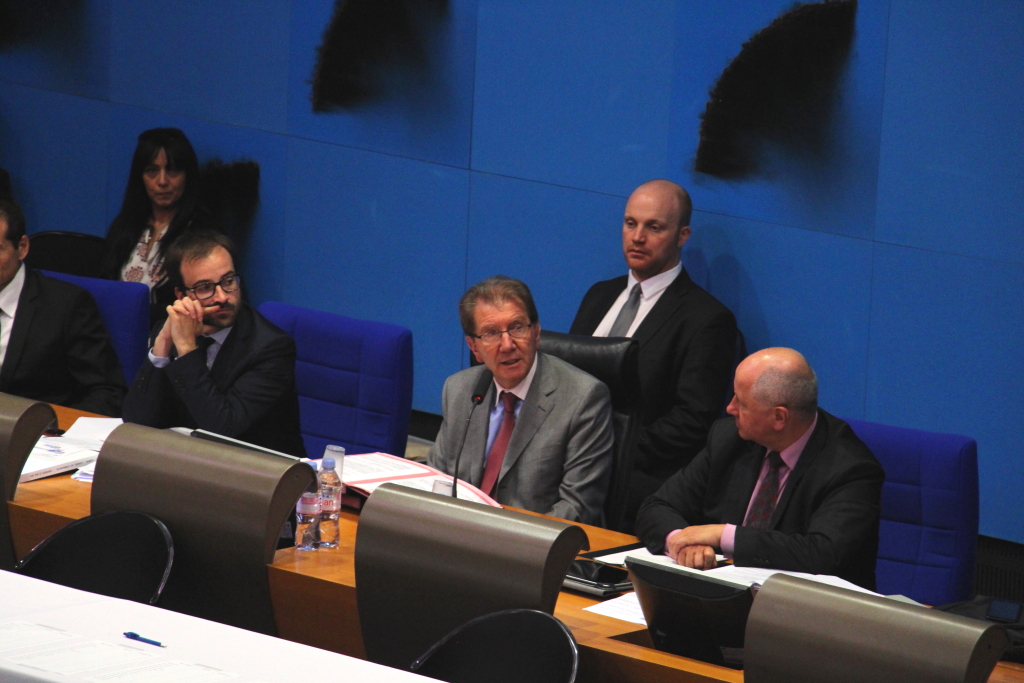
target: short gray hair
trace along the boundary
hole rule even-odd
[[[785,407],[792,412],[807,418],[811,417],[817,410],[818,384],[815,372],[808,365],[803,368],[784,370],[774,367],[770,367],[764,370],[755,382],[752,388],[753,397],[761,404],[772,407],[779,406]]]
[[[464,334],[468,336],[475,336],[475,309],[478,302],[482,302],[492,305],[498,305],[510,301],[519,304],[527,314],[531,325],[537,323],[538,315],[536,307],[528,286],[520,280],[497,274],[478,283],[464,293],[459,304],[460,321]]]

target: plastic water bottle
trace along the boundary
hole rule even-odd
[[[302,494],[297,505],[297,518],[295,542],[296,549],[302,551],[309,551],[316,550],[319,540],[319,528],[321,508],[319,493],[307,491]]]
[[[341,477],[338,471],[343,469],[345,451],[341,446],[327,445],[321,464],[319,476],[321,507],[320,536],[320,548],[337,548],[340,534],[339,525],[339,518],[343,488]]]

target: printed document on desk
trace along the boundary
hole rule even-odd
[[[342,477],[344,485],[368,497],[375,488],[385,483],[390,483],[431,492],[435,481],[451,482],[453,478],[425,464],[382,453],[345,455]],[[461,500],[466,500],[496,507],[501,507],[498,503],[478,489],[460,479],[457,488],[457,497]]]
[[[90,442],[81,442],[63,437],[41,437],[30,453],[26,461],[19,478],[19,483],[22,483],[70,471],[95,461],[98,455],[98,450],[92,450]]]

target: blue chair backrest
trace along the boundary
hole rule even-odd
[[[121,366],[126,383],[130,385],[137,371],[146,357],[148,350],[150,311],[150,290],[144,284],[93,278],[41,270],[44,275],[69,282],[84,288],[91,293],[96,302]]]
[[[296,382],[300,405],[301,428],[307,453],[312,458],[321,457],[327,444],[343,445],[348,453],[382,452],[404,456],[412,401],[413,362],[411,330],[400,326],[356,319],[276,302],[267,302],[259,307],[260,313],[293,337],[297,346]]]
[[[968,599],[971,595],[977,543],[979,504],[976,442],[968,437],[921,431],[854,420],[848,420],[854,431],[871,450],[884,468],[887,477],[882,491],[880,536],[876,569],[877,591],[883,594],[901,594],[926,604],[937,605]]]

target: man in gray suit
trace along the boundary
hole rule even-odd
[[[483,365],[466,369],[446,379],[443,391],[443,424],[426,462],[449,475],[454,472],[459,451],[458,477],[476,486],[502,504],[579,522],[600,524],[611,470],[613,439],[609,390],[604,384],[562,360],[538,352],[540,332],[537,311],[527,285],[514,279],[496,275],[470,288],[460,300],[460,319],[469,349]],[[480,408],[473,410],[482,395]]]

